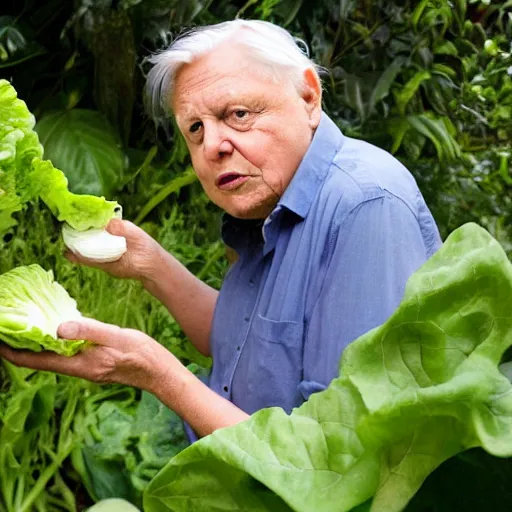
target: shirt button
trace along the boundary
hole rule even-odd
[[[249,282],[249,286],[252,287],[254,287],[254,281],[252,278]]]
[[[244,321],[247,322],[249,322],[250,319],[247,315],[245,318],[244,316]]]
[[[228,392],[228,386],[224,386],[223,388],[224,392]]]
[[[241,350],[241,347],[239,346],[237,346],[236,350],[239,351]]]

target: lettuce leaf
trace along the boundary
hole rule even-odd
[[[33,264],[25,267],[19,267],[0,275],[0,340],[17,349],[27,349],[38,352],[42,350],[50,350],[66,356],[70,356],[78,352],[85,342],[80,340],[74,341],[58,339],[57,328],[61,323],[82,318],[75,302],[61,285],[54,281],[52,271],[46,271],[38,265]]]
[[[35,120],[24,102],[18,98],[15,90],[7,80],[0,80],[0,235],[16,224],[12,215],[23,208],[26,203],[40,198],[47,206],[58,220],[65,222],[78,231],[85,231],[92,228],[104,228],[112,218],[119,216],[121,208],[116,201],[106,201],[104,197],[74,194],[68,190],[68,181],[63,172],[53,166],[50,161],[43,161],[43,148],[34,129]]]
[[[474,224],[467,224],[452,233],[440,250],[408,280],[402,303],[386,323],[362,336],[346,349],[341,360],[340,375],[325,391],[316,394],[289,416],[277,407],[259,411],[246,422],[214,432],[174,457],[149,485],[144,496],[144,510],[148,512],[187,511],[267,511],[340,512],[355,509],[387,512],[402,511],[429,474],[443,462],[458,453],[474,447],[481,447],[489,453],[501,457],[512,456],[512,384],[498,369],[502,356],[512,344],[512,266],[499,244],[483,229]]]
[[[110,220],[120,214],[122,208],[116,201],[108,201],[103,197],[73,194],[68,189],[68,181],[63,172],[54,167],[50,161],[44,161],[39,158],[35,158],[32,163],[33,168],[31,179],[34,189],[56,218],[60,221],[65,222],[78,231],[84,231],[94,228],[104,228]]]
[[[32,158],[43,155],[43,150],[33,129],[35,124],[35,118],[29,111],[23,101],[19,100],[13,87],[5,80],[0,80],[0,234],[16,224],[12,214],[22,209],[23,204],[33,198],[31,188],[26,179],[29,171]]]

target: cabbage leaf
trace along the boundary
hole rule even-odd
[[[172,459],[147,487],[144,498],[144,510],[148,512],[189,511],[205,512],[250,510],[255,511],[343,512],[355,509],[388,512],[402,511],[429,474],[443,462],[460,452],[477,446],[498,457],[512,456],[512,384],[498,369],[502,356],[512,344],[512,266],[500,245],[481,227],[468,223],[452,233],[439,251],[409,279],[402,302],[394,313],[385,323],[362,336],[346,349],[341,359],[340,374],[325,391],[312,395],[308,401],[288,415],[278,408],[265,409],[256,413],[247,421],[230,428],[221,429],[195,443]]]
[[[39,196],[58,220],[66,223],[77,231],[84,231],[95,228],[104,228],[112,218],[116,217],[121,208],[116,201],[108,201],[103,197],[74,194],[68,190],[68,181],[63,172],[54,167],[50,161],[45,161],[37,158],[32,161],[33,168],[31,179],[33,186]]]
[[[42,147],[39,143],[37,135],[33,130],[35,123],[34,117],[27,108],[24,102],[18,99],[15,89],[5,80],[0,80],[0,234],[16,224],[12,214],[22,209],[24,203],[32,199],[33,195],[28,179],[28,175],[31,168],[31,162],[34,157],[41,157],[43,153]]]
[[[80,319],[81,315],[77,308],[76,302],[61,285],[55,282],[51,271],[46,271],[38,265],[35,264],[23,267],[19,267],[0,275],[0,340],[17,349],[27,349],[37,352],[44,350],[50,350],[66,356],[72,356],[81,349],[85,341],[59,339],[57,335],[58,326],[63,322]]]
[[[69,191],[67,179],[63,172],[53,166],[50,161],[43,161],[43,148],[34,129],[35,120],[24,102],[17,98],[17,93],[8,81],[1,79],[0,84],[0,236],[17,223],[12,215],[23,208],[26,203],[40,198],[47,206],[58,220],[65,222],[78,231],[83,231],[93,228],[104,228],[112,218],[118,216],[121,207],[114,201],[108,201],[103,197],[74,194]]]

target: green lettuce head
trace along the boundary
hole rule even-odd
[[[12,214],[22,209],[24,203],[32,199],[34,195],[28,177],[31,167],[31,162],[34,157],[41,157],[44,152],[39,142],[37,135],[33,130],[35,123],[34,117],[27,108],[25,103],[17,98],[16,92],[7,80],[0,80],[0,234],[16,224]]]
[[[0,340],[17,349],[27,349],[37,352],[44,350],[49,350],[68,356],[74,355],[84,345],[86,341],[72,341],[59,339],[57,335],[58,326],[64,322],[80,319],[81,315],[74,300],[61,285],[55,282],[51,271],[46,271],[38,265],[19,267],[0,275]]]
[[[34,129],[35,120],[24,102],[17,98],[17,92],[7,80],[0,80],[0,235],[16,224],[11,214],[21,210],[27,202],[40,198],[51,211],[56,218],[78,231],[104,228],[112,218],[121,216],[121,206],[116,201],[108,201],[101,197],[73,194],[68,189],[68,182],[63,172],[53,166],[50,161],[43,161],[43,148]]]

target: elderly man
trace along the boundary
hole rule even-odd
[[[400,302],[407,278],[441,245],[438,229],[410,173],[389,154],[364,142],[345,137],[321,109],[321,82],[316,68],[285,30],[266,22],[236,20],[199,29],[177,39],[169,48],[155,56],[147,85],[151,111],[158,119],[173,116],[188,145],[195,171],[208,197],[226,212],[222,232],[225,243],[236,251],[238,258],[227,273],[220,293],[197,279],[143,231],[127,221],[111,221],[109,231],[127,237],[128,251],[119,262],[95,265],[116,276],[141,280],[147,290],[165,304],[199,352],[213,356],[213,368],[207,387],[154,340],[139,332],[88,320],[61,325],[59,335],[69,339],[90,339],[95,345],[70,359],[50,353],[37,354],[13,351],[3,346],[0,354],[17,364],[74,375],[100,382],[119,382],[149,390],[184,418],[199,436],[241,421],[259,409],[276,405],[289,412],[336,377],[342,350],[358,336],[384,322]],[[72,256],[79,263],[93,264]]]

